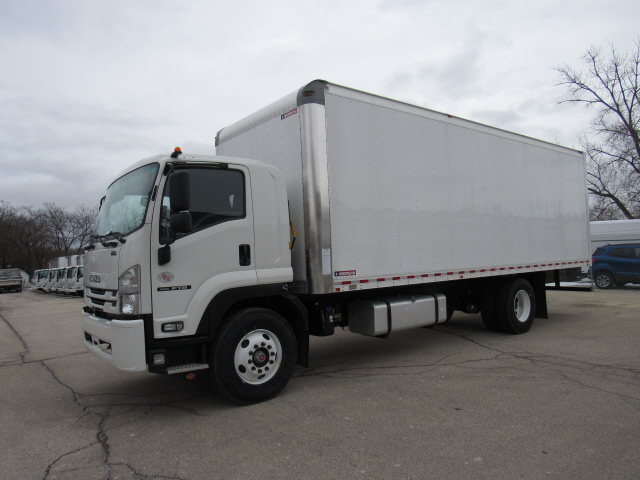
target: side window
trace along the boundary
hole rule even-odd
[[[635,258],[635,253],[633,249],[632,248],[628,248],[624,247],[626,248],[619,248],[612,250],[610,256],[618,258]]]
[[[189,168],[190,176],[190,211],[192,219],[192,233],[220,223],[245,217],[245,185],[244,174],[238,170],[210,168]],[[178,213],[172,209],[169,196],[171,177],[169,177],[163,193],[160,224],[160,243],[165,243],[164,239],[169,238],[170,232],[170,220],[171,214]]]

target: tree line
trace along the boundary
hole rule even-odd
[[[54,203],[45,203],[43,207],[38,209],[28,206],[15,206],[8,202],[0,200],[0,268],[20,268],[31,274],[34,270],[46,267],[48,261],[61,256],[79,254],[89,242],[90,235],[94,232],[98,209],[80,205],[75,210],[70,212]]]

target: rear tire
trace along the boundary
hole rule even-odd
[[[260,308],[248,308],[233,313],[221,328],[214,343],[211,355],[212,372],[214,381],[219,391],[234,403],[244,405],[261,402],[273,398],[283,390],[292,376],[296,362],[297,343],[295,335],[289,323],[281,316],[275,312]]]
[[[497,320],[502,331],[506,333],[517,334],[522,334],[528,332],[533,323],[535,315],[535,298],[533,289],[528,281],[523,278],[514,278],[516,279],[504,281],[498,288],[496,302]]]
[[[594,278],[594,282],[599,289],[611,289],[615,284],[615,279],[611,273],[607,271],[599,271]]]

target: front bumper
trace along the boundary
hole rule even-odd
[[[84,333],[84,344],[88,351],[121,370],[130,371],[147,371],[145,349],[144,324],[142,319],[124,320],[108,320],[97,317],[83,310],[81,320]]]

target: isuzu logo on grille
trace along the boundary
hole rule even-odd
[[[95,283],[101,283],[101,276],[98,274],[91,274],[89,277],[90,282]]]

